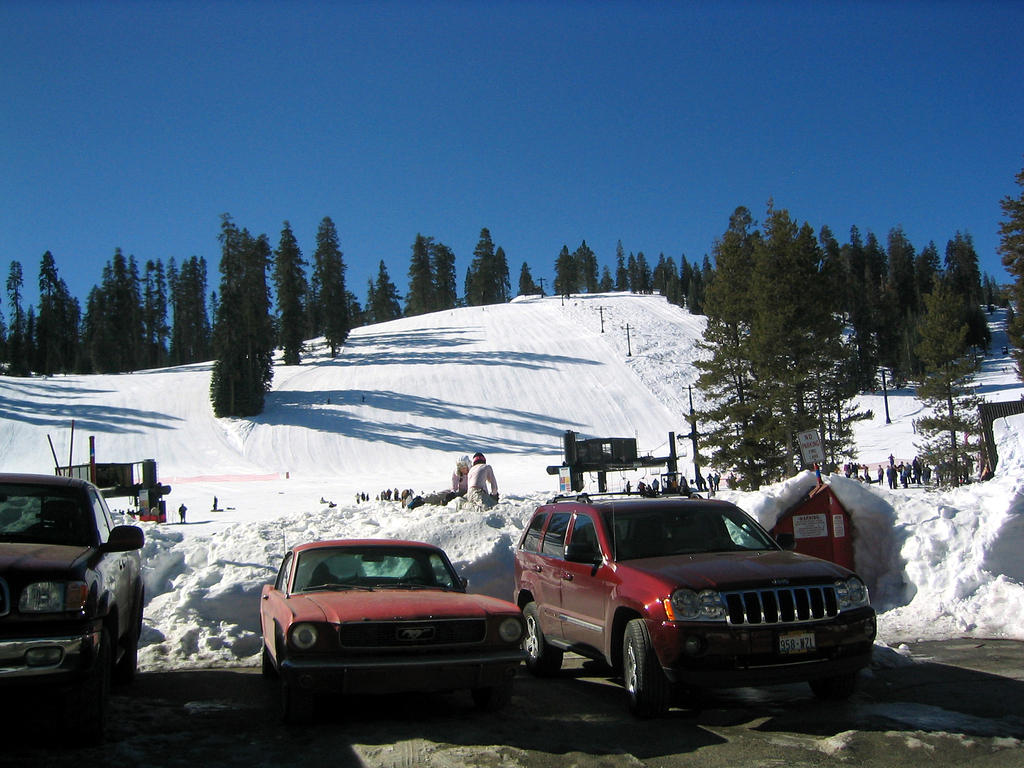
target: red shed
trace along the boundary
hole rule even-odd
[[[851,518],[829,485],[820,483],[806,497],[781,515],[772,531],[775,536],[781,533],[793,533],[795,541],[795,551],[834,562],[850,569],[855,570],[853,543],[853,527]]]

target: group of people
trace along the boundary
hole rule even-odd
[[[487,462],[485,456],[478,451],[473,456],[463,455],[457,460],[448,489],[421,496],[409,492],[401,497],[402,506],[414,508],[423,504],[445,505],[457,498],[465,498],[467,502],[486,509],[493,507],[499,500],[498,486],[493,469]]]
[[[912,484],[917,485],[927,485],[931,483],[933,471],[931,466],[921,461],[920,457],[915,457],[911,462],[898,461],[890,454],[887,465],[879,465],[873,478],[869,466],[848,463],[844,465],[844,473],[846,477],[869,483],[876,483],[880,485],[885,481],[890,489],[907,488]]]

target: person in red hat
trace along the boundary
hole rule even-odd
[[[468,488],[466,499],[485,508],[490,508],[496,504],[499,497],[496,479],[493,470],[482,453],[478,452],[473,455],[467,482]]]

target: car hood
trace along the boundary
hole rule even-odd
[[[665,580],[669,586],[687,586],[694,589],[728,589],[767,585],[779,586],[812,583],[850,577],[851,572],[834,563],[788,551],[762,551],[758,552],[727,552],[682,555],[627,561],[619,565]]]
[[[292,595],[288,601],[296,620],[324,620],[333,623],[357,620],[364,621],[384,621],[459,618],[483,618],[496,613],[518,613],[518,608],[512,603],[481,595],[435,590],[401,590],[379,589],[374,591],[356,590],[337,592],[320,592]]]
[[[90,547],[33,543],[1,543],[0,548],[0,573],[14,570],[21,571],[46,571],[51,572],[69,568],[92,549]]]

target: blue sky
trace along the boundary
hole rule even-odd
[[[1024,165],[1024,88],[1020,68],[1024,2],[336,2],[0,2],[0,267],[5,282],[11,260],[23,263],[28,300],[34,301],[40,258],[49,249],[72,293],[83,301],[117,246],[140,261],[204,256],[210,264],[210,288],[218,287],[220,214],[277,244],[285,219],[311,261],[319,220],[333,218],[348,268],[348,285],[361,301],[381,259],[404,294],[412,243],[419,232],[455,250],[460,285],[483,226],[507,254],[514,289],[523,261],[549,286],[560,247],[587,241],[602,263],[613,267],[616,243],[655,262],[660,254],[700,262],[740,204],[762,220],[769,200],[818,231],[825,224],[845,243],[852,225],[883,240],[898,225],[918,250],[934,240],[942,253],[957,230],[972,235],[983,270],[1005,281],[997,253],[1001,198],[1021,193],[1013,179]]]

